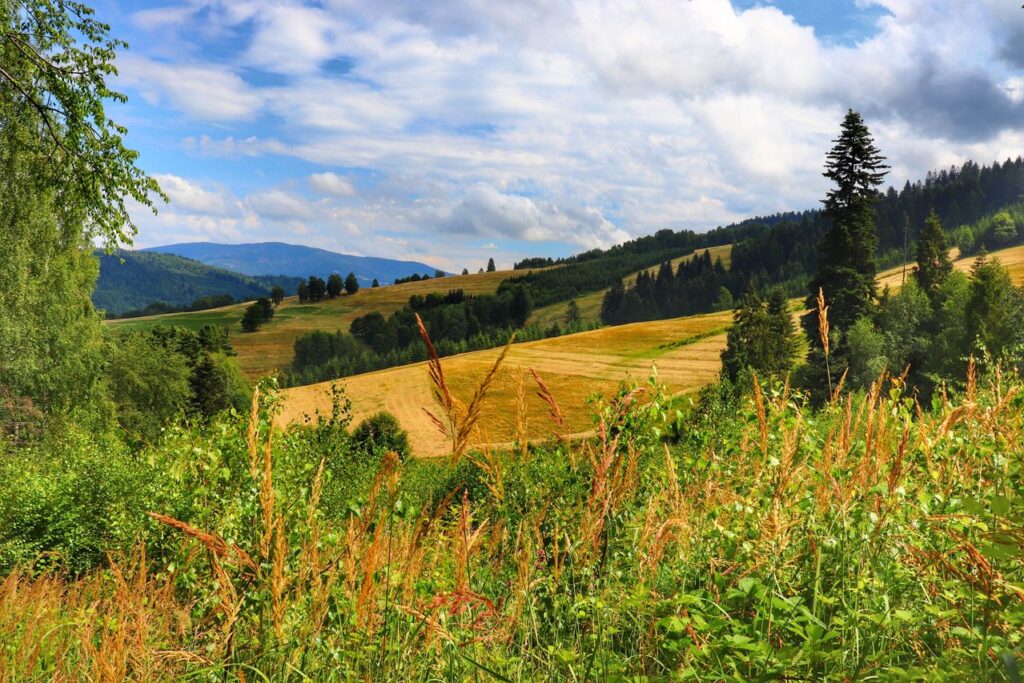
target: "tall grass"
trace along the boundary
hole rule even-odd
[[[661,439],[666,403],[655,384],[629,387],[595,407],[595,438],[580,442],[565,441],[558,403],[535,373],[537,391],[550,407],[554,439],[540,447],[518,444],[507,452],[467,451],[474,412],[486,398],[487,379],[466,403],[451,394],[440,361],[431,359],[439,426],[460,458],[444,464],[405,463],[386,453],[372,482],[346,514],[326,516],[321,499],[331,494],[330,451],[302,463],[293,456],[300,433],[275,434],[272,395],[256,396],[249,419],[231,427],[239,455],[221,454],[234,476],[212,508],[184,520],[153,510],[153,517],[177,539],[150,557],[143,538],[132,557],[111,557],[107,566],[75,579],[21,568],[0,583],[0,680],[255,680],[1015,680],[1024,615],[1024,496],[1022,382],[1011,374],[971,375],[962,393],[947,392],[927,407],[903,396],[901,379],[880,377],[867,394],[838,394],[820,411],[810,411],[788,385],[753,384],[755,393],[740,404],[690,420],[678,445]]]

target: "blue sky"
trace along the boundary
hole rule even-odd
[[[618,242],[665,227],[706,229],[754,214],[813,207],[826,189],[820,165],[846,107],[862,110],[892,166],[894,184],[970,158],[986,162],[1024,153],[1024,10],[1009,0],[526,0],[498,3],[482,0],[324,0],[310,3],[263,0],[98,1],[97,11],[132,47],[119,56],[117,85],[130,99],[111,113],[131,130],[127,140],[173,200],[155,218],[139,211],[139,247],[179,241],[289,241],[351,253],[423,260],[449,270],[480,267],[491,256],[503,267],[526,255],[561,255]]]

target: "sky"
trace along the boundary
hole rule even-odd
[[[326,0],[315,2],[254,0],[97,0],[96,11],[130,47],[118,55],[116,85],[130,100],[109,110],[112,117],[130,129],[126,140],[172,200],[155,216],[136,209],[138,247],[189,241],[301,243],[347,253],[419,260],[447,270],[476,269],[492,257],[503,268],[526,256],[559,256],[617,243],[664,228],[704,230],[750,216],[817,207],[827,187],[821,164],[847,108],[860,110],[892,167],[890,182],[897,185],[971,158],[984,164],[1024,153],[1024,13],[1018,0]]]

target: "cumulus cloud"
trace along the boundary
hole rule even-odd
[[[535,0],[501,4],[482,0],[277,2],[270,0],[193,0],[135,14],[135,25],[193,46],[177,59],[139,55],[120,61],[123,82],[152,104],[216,126],[189,131],[180,147],[196,156],[246,160],[247,168],[274,154],[305,164],[288,183],[278,179],[238,200],[178,178],[168,182],[178,205],[211,217],[247,216],[251,224],[307,231],[306,238],[343,244],[358,236],[361,251],[455,259],[479,255],[465,243],[468,236],[493,242],[508,253],[532,242],[559,242],[569,249],[604,246],[663,227],[707,228],[749,215],[816,206],[826,186],[819,167],[846,107],[862,110],[893,166],[893,183],[972,157],[982,162],[1020,153],[1024,118],[1024,10],[1004,0],[835,0],[883,10],[869,35],[855,42],[830,40],[768,1],[743,9],[728,0]],[[358,193],[350,176],[320,169],[360,169]],[[248,77],[247,68],[278,75],[261,83]],[[215,43],[235,48],[206,50],[207,35],[225,36]]]
[[[310,175],[308,179],[309,183],[313,189],[323,194],[339,197],[349,197],[355,195],[355,188],[350,180],[331,172],[324,172]]]

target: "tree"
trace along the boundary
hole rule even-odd
[[[310,301],[319,301],[323,299],[326,294],[326,284],[323,279],[311,275],[308,280],[308,297]]]
[[[397,419],[390,412],[382,411],[367,418],[357,425],[352,434],[352,439],[356,447],[371,455],[382,455],[388,452],[395,452],[402,461],[407,458],[410,452],[407,432],[403,429]]]
[[[0,2],[0,227],[0,374],[0,387],[19,401],[25,400],[50,415],[81,409],[96,414],[105,352],[100,320],[90,301],[98,270],[94,241],[112,248],[129,241],[136,228],[127,207],[132,201],[153,209],[155,198],[162,197],[157,183],[136,166],[137,153],[123,146],[124,129],[111,120],[105,108],[108,101],[123,101],[125,97],[109,89],[116,51],[125,45],[108,36],[108,27],[94,20],[90,9],[71,2],[24,3]]]
[[[860,115],[850,109],[843,122],[840,133],[827,157],[824,175],[836,185],[828,191],[824,201],[825,211],[832,224],[819,248],[819,268],[812,281],[808,303],[811,309],[820,287],[824,293],[833,327],[844,330],[868,311],[875,294],[876,256],[878,242],[874,224],[872,205],[888,168]],[[810,328],[817,330],[816,314],[812,314]]]
[[[105,375],[109,395],[115,404],[118,424],[133,438],[151,442],[158,438],[162,429],[186,410],[190,396],[190,371],[186,356],[155,341],[148,333],[137,332],[120,335],[109,347]]]
[[[486,272],[495,272],[496,268],[495,263],[493,258],[489,258],[488,261],[486,270],[488,271]]]
[[[445,272],[439,269],[438,268],[435,272],[434,277],[437,278],[442,278],[446,276]]]
[[[231,406],[232,402],[230,378],[226,369],[220,365],[210,353],[203,353],[192,372],[189,382],[192,391],[191,402],[191,407],[194,413],[206,417],[210,417]]]
[[[529,288],[525,286],[518,286],[514,290],[510,307],[510,314],[517,327],[523,327],[526,323],[533,311],[534,303]]]
[[[1021,292],[1013,286],[1009,273],[998,260],[983,254],[974,262],[971,273],[970,297],[967,309],[967,325],[968,339],[983,348],[993,359],[998,360],[1013,352],[1024,339],[1024,303]]]
[[[915,277],[922,290],[927,294],[930,300],[935,301],[936,294],[953,269],[952,263],[949,257],[945,235],[936,213],[933,209],[928,215],[917,246]]]
[[[609,325],[617,325],[624,321],[624,310],[626,294],[624,281],[620,278],[611,287],[603,299],[600,314],[600,318],[603,323]]]
[[[271,291],[271,297],[275,306],[278,306],[282,303],[285,296],[285,290],[279,285],[275,285]]]
[[[373,288],[377,288],[380,286],[377,278],[373,278],[371,286]]]
[[[241,321],[241,325],[243,332],[256,332],[267,318],[263,307],[259,302],[255,302],[247,307],[244,312]],[[264,298],[259,301],[266,301]]]
[[[744,371],[752,371],[762,378],[782,376],[792,369],[798,349],[794,326],[788,308],[788,303],[782,291],[777,289],[770,293],[768,301],[763,300],[751,284],[740,300],[740,304],[734,315],[734,323],[727,335],[727,347],[722,353],[722,376],[735,383]]]
[[[344,287],[347,294],[352,295],[358,291],[360,287],[357,279],[354,273],[350,272],[347,276],[344,282]]]
[[[579,324],[582,319],[581,312],[575,298],[568,303],[565,318],[566,326],[573,327]]]
[[[307,282],[300,282],[297,287],[297,296],[300,303],[306,302],[309,298],[309,288]]]
[[[469,273],[468,268],[463,268],[461,275],[469,275]]]
[[[340,295],[344,286],[340,274],[336,273],[332,273],[328,278],[326,285],[327,295],[332,298],[336,297]]]

